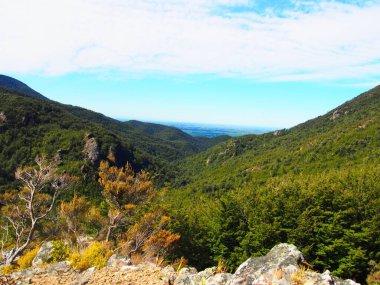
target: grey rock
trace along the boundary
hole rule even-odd
[[[14,284],[19,285],[25,285],[32,284],[31,279],[32,278],[26,278],[22,280],[19,280]],[[12,284],[14,283],[9,283]]]
[[[213,268],[208,268],[198,273],[197,276],[198,276],[207,280],[209,278],[216,274],[216,269],[218,268],[214,267],[211,267]]]
[[[293,245],[283,243],[276,246],[266,255],[261,257],[252,257],[240,265],[233,277],[228,283],[229,285],[246,284],[265,284],[269,281],[278,284],[290,284],[291,275],[299,269],[299,264],[305,260],[301,252]]]
[[[355,282],[355,281],[348,279],[344,280],[336,277],[332,277],[333,281],[333,284],[336,285],[360,285],[360,284]]]
[[[197,274],[198,272],[196,268],[192,267],[184,267],[186,268],[182,268],[179,272],[179,273],[177,274],[182,275]]]
[[[223,285],[227,283],[228,281],[232,279],[233,275],[229,273],[219,273],[207,279],[206,284],[207,285]]]
[[[351,280],[344,280],[331,276],[330,272],[319,273],[309,270],[305,270],[303,266],[301,267],[305,260],[301,252],[294,245],[286,244],[279,244],[272,249],[267,255],[260,257],[253,257],[249,259],[241,265],[233,276],[226,284],[229,285],[252,285],[267,284],[288,285],[293,284],[316,285],[356,285],[358,284]]]
[[[55,263],[48,266],[42,267],[41,266],[41,271],[43,271],[47,273],[48,274],[59,274],[71,271],[70,264],[68,261],[63,261],[61,262]]]
[[[98,161],[99,157],[99,148],[98,144],[96,140],[93,136],[92,134],[88,134],[85,138],[85,145],[83,151],[84,154],[86,159],[90,161],[93,165],[94,164]]]
[[[198,273],[196,269],[191,267],[187,268],[185,268],[181,269],[177,277],[174,282],[175,285],[196,285],[206,283],[207,279],[214,275],[216,272],[216,267],[205,269],[205,270]]]
[[[0,123],[6,123],[7,122],[7,118],[4,113],[5,112],[0,112]]]
[[[92,275],[93,271],[94,273],[96,269],[96,266],[95,266],[88,268],[88,269],[82,272],[82,276],[88,276]]]
[[[31,277],[40,272],[40,268],[36,267],[32,267],[19,271],[15,272],[11,274],[11,278],[15,279],[20,278],[27,278]]]
[[[176,280],[177,274],[175,270],[172,266],[167,266],[161,270],[161,274],[162,274],[161,280],[162,280],[166,283],[170,284],[174,283],[175,278]]]
[[[175,269],[171,266],[170,265],[165,267],[161,270],[162,275],[163,274],[164,275],[168,275],[175,274]]]
[[[341,111],[338,109],[334,111],[332,115],[331,120],[334,120],[341,116]]]
[[[38,265],[45,263],[47,263],[51,261],[51,254],[53,251],[53,245],[51,241],[43,243],[37,254],[33,260],[32,263],[33,266]]]
[[[13,278],[21,278],[25,279],[26,278],[33,277],[34,275],[41,274],[56,275],[64,273],[71,271],[71,269],[68,261],[64,261],[56,263],[47,266],[39,267],[32,267],[19,271],[12,273],[11,276]]]
[[[125,271],[140,271],[140,268],[136,266],[124,265],[126,266],[122,266],[121,265],[120,270]]]
[[[108,259],[107,264],[107,266],[112,267],[117,267],[128,266],[132,265],[131,260],[128,258],[122,255],[118,254],[114,254]]]
[[[142,262],[138,264],[138,267],[141,269],[151,270],[153,271],[157,269],[159,269],[159,268],[155,263],[151,262]]]
[[[86,284],[90,281],[89,278],[83,277],[80,278],[72,282],[71,285],[82,285]]]
[[[194,280],[194,275],[182,274],[180,275],[178,275],[176,279],[174,281],[174,285],[197,285]]]

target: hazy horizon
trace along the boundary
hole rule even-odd
[[[380,1],[330,0],[294,1],[235,0],[165,1],[152,0],[130,1],[115,0],[104,2],[93,0],[70,0],[61,2],[38,0],[32,2],[0,0],[0,39],[0,73],[15,77],[52,100],[83,107],[113,117],[125,117],[146,121],[169,121],[277,128],[288,128],[323,114],[380,83],[380,26],[376,22],[380,11]]]

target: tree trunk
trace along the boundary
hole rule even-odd
[[[108,242],[111,234],[112,226],[109,226],[107,232],[105,241]]]

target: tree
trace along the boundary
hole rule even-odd
[[[74,179],[68,175],[63,173],[58,173],[59,157],[49,160],[44,156],[39,156],[35,159],[36,167],[28,167],[17,168],[15,175],[17,179],[21,181],[22,187],[20,191],[9,191],[0,197],[1,200],[4,205],[1,210],[1,214],[6,224],[2,226],[3,234],[1,244],[2,263],[11,264],[28,246],[33,239],[37,227],[41,222],[52,210],[59,193],[71,185]],[[5,250],[6,246],[12,244],[11,250]]]
[[[178,241],[180,237],[178,234],[174,234],[169,231],[164,229],[170,221],[170,217],[169,217],[158,212],[154,213],[147,213],[124,234],[125,243],[128,251],[128,255],[130,258],[132,254],[137,252],[139,249],[144,248],[145,251],[157,256],[161,254],[164,255],[168,249],[174,242]]]
[[[88,214],[90,206],[90,202],[83,197],[78,197],[76,194],[71,201],[67,202],[61,202],[60,207],[60,212],[59,210],[60,215],[65,221],[67,225],[67,230],[68,234],[73,236],[76,242],[78,239],[79,235],[83,234],[84,230],[84,223],[88,217],[87,213]]]
[[[152,182],[148,173],[143,171],[136,174],[128,162],[124,168],[119,168],[114,166],[110,166],[108,162],[102,161],[99,168],[99,182],[103,187],[102,194],[107,202],[109,207],[108,212],[108,221],[106,237],[106,241],[109,241],[112,231],[120,226],[128,224],[131,220],[132,213],[136,212],[139,206],[148,202],[152,199],[155,194]]]

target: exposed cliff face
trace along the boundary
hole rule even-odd
[[[89,160],[92,164],[96,164],[98,162],[99,158],[99,147],[97,142],[95,138],[92,134],[87,134],[84,140],[85,141],[85,145],[83,151],[86,160]]]

